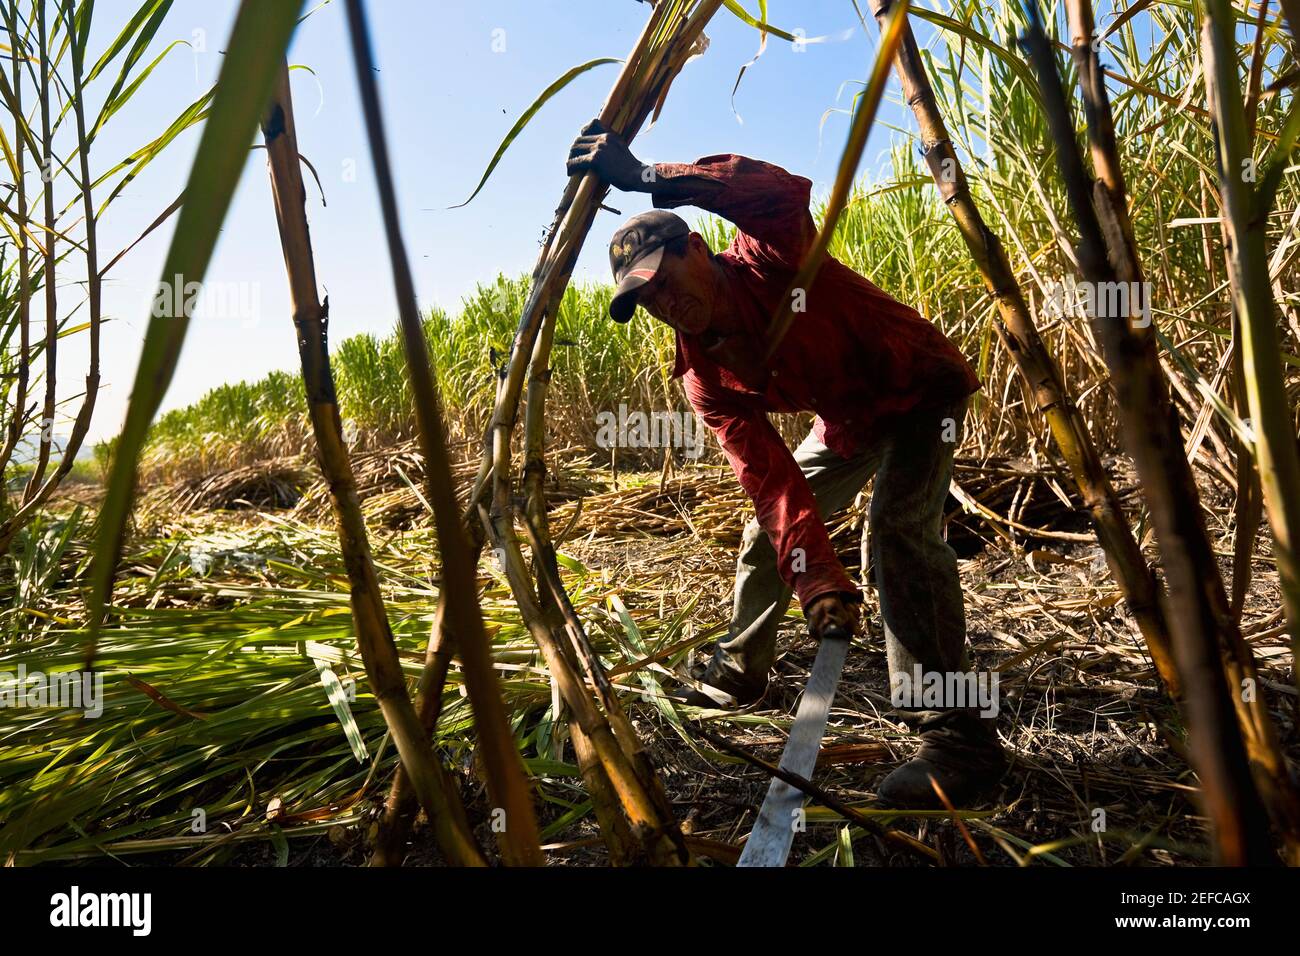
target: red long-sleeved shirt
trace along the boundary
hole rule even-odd
[[[675,370],[696,413],[714,432],[776,550],[780,572],[806,609],[819,596],[836,591],[857,597],[857,589],[837,559],[808,484],[792,454],[766,416],[770,412],[814,411],[816,437],[845,458],[866,447],[893,415],[952,402],[980,389],[980,382],[965,358],[934,325],[828,255],[780,346],[767,365],[762,362],[767,329],[817,232],[809,210],[811,182],[773,165],[730,154],[705,157],[694,164],[657,164],[654,203],[659,209],[693,205],[729,220],[739,228],[731,246],[716,256],[728,287],[730,333],[677,334]]]

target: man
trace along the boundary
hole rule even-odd
[[[828,255],[810,289],[795,291],[795,319],[771,359],[765,361],[767,329],[817,232],[809,210],[811,182],[773,165],[729,154],[706,157],[693,164],[641,164],[618,136],[594,122],[585,127],[569,153],[569,174],[591,171],[616,189],[649,193],[657,210],[631,218],[613,236],[609,252],[617,286],[609,314],[626,323],[638,305],[676,330],[676,376],[700,418],[714,431],[739,481],[754,502],[757,518],[746,527],[738,561],[732,624],[701,679],[718,693],[690,695],[687,702],[711,707],[724,694],[747,706],[763,696],[774,657],[778,625],[796,594],[814,636],[856,627],[860,593],[836,557],[824,522],[875,477],[868,524],[893,689],[921,674],[949,675],[965,670],[965,620],[955,555],[940,535],[942,516],[965,404],[980,382],[961,353],[928,321]],[[891,773],[877,790],[880,800],[895,806],[936,807],[933,778],[952,802],[965,805],[991,789],[1006,765],[995,732],[976,710],[947,701],[940,708],[914,706],[902,716],[920,731],[919,755]],[[739,229],[729,249],[715,255],[681,218],[662,209],[693,205],[732,221]],[[768,412],[816,412],[814,429],[793,455],[767,418]]]

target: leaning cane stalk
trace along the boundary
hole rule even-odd
[[[1283,375],[1268,255],[1267,222],[1272,203],[1267,172],[1259,188],[1252,187],[1254,161],[1250,154],[1235,51],[1235,29],[1231,8],[1222,0],[1206,0],[1202,28],[1202,57],[1210,109],[1215,119],[1220,195],[1226,233],[1234,310],[1240,327],[1244,389],[1250,412],[1264,502],[1273,534],[1275,557],[1294,656],[1300,661],[1300,463],[1291,405]],[[1293,128],[1283,135],[1274,149],[1273,162],[1285,164],[1296,139]]]
[[[1179,684],[1169,645],[1168,627],[1161,609],[1159,585],[1135,538],[1087,426],[1058,367],[1042,341],[1000,238],[989,228],[975,202],[939,108],[911,27],[907,25],[895,62],[904,97],[918,121],[922,151],[944,203],[948,207],[998,309],[997,334],[1028,385],[1040,413],[1044,417],[1086,507],[1110,569],[1140,630],[1158,674],[1172,696],[1178,697]],[[883,31],[893,0],[875,0],[872,11]]]
[[[376,172],[397,299],[407,365],[425,463],[426,494],[433,507],[442,559],[442,587],[447,593],[446,616],[457,641],[487,777],[489,797],[505,814],[501,835],[502,854],[508,864],[541,866],[542,858],[531,794],[509,724],[476,596],[477,581],[470,548],[463,533],[445,442],[441,407],[416,302],[414,283],[401,233],[366,21],[361,0],[349,0],[347,7],[357,73]]]
[[[630,829],[641,850],[638,857],[645,862],[658,865],[680,864],[688,858],[674,820],[661,818],[654,798],[638,775],[623,746],[615,736],[608,718],[600,711],[580,676],[572,652],[548,625],[541,607],[536,598],[516,539],[495,536],[496,524],[485,513],[484,524],[494,535],[494,544],[504,557],[506,574],[518,602],[523,619],[543,653],[548,669],[556,680],[576,723],[589,741],[606,774]]]
[[[446,611],[449,592],[445,587],[440,590],[426,651],[426,658],[417,689],[415,704],[419,720],[426,734],[433,739],[441,710],[443,692],[456,647],[455,635],[448,623]],[[415,818],[419,805],[404,768],[399,764],[377,825],[370,867],[396,866],[401,864],[405,845]],[[484,543],[484,532],[478,519],[477,502],[471,501],[469,509],[461,518],[464,534],[469,543],[468,565],[477,567]]]
[[[551,377],[549,357],[554,337],[555,322],[544,322],[537,338],[529,368],[524,430],[523,504],[525,525],[533,540],[534,574],[541,610],[552,634],[565,629],[568,624],[563,606],[568,596],[551,584],[558,579],[558,567],[549,531],[544,490],[546,472],[545,451],[545,400]],[[577,722],[570,722],[569,731],[578,765],[612,865],[628,865],[646,857],[619,804],[617,793],[589,736]],[[562,693],[557,705],[565,706]],[[558,721],[561,715],[558,711],[553,717]],[[558,300],[551,306],[558,310]]]
[[[1090,0],[1066,0],[1073,41],[1073,53],[1086,110],[1091,154],[1098,178],[1094,187],[1095,204],[1112,265],[1119,279],[1142,287],[1145,281],[1128,209],[1127,192],[1109,101],[1101,75],[1099,56],[1093,40],[1094,22]],[[1245,694],[1244,688],[1260,686],[1252,650],[1243,638],[1221,581],[1207,593],[1216,617],[1225,622],[1218,630],[1222,659],[1230,690],[1242,688],[1231,696],[1256,783],[1292,857],[1300,860],[1300,798],[1297,794],[1262,694]],[[1144,323],[1128,322],[1131,341],[1151,340],[1150,330]],[[1249,481],[1252,462],[1245,453],[1241,457]],[[1180,465],[1190,479],[1191,473],[1186,457],[1180,455]],[[1154,342],[1149,342],[1150,354],[1155,355]],[[1269,285],[1265,261],[1265,289]],[[1199,509],[1199,496],[1191,500]]]
[[[1169,585],[1168,615],[1183,688],[1182,708],[1189,728],[1189,751],[1201,782],[1201,798],[1212,824],[1219,861],[1232,865],[1276,863],[1264,809],[1250,767],[1223,670],[1220,629],[1232,624],[1220,611],[1228,604],[1206,532],[1198,495],[1154,347],[1154,339],[1127,315],[1108,316],[1104,307],[1092,318],[1111,374],[1127,446],[1134,459],[1152,515]],[[1058,164],[1081,236],[1076,252],[1083,278],[1097,284],[1125,279],[1108,258],[1108,248],[1121,260],[1124,237],[1105,234],[1103,223],[1122,230],[1123,216],[1113,208],[1100,216],[1092,203],[1107,205],[1114,201],[1104,183],[1094,190],[1084,167],[1056,60],[1035,0],[1025,0],[1029,24],[1024,41],[1035,69]],[[1089,121],[1099,116],[1097,99],[1090,95]]]
[[[545,399],[551,376],[549,357],[554,337],[555,322],[544,322],[538,334],[529,368],[524,429],[523,506],[526,525],[533,537],[534,575],[541,608],[552,634],[566,627],[566,621],[560,598],[550,584],[552,574],[558,580],[558,570],[547,518],[544,487],[547,468],[545,458]],[[635,836],[619,806],[616,792],[592,742],[579,724],[570,721],[569,730],[580,772],[589,795],[612,865],[628,865],[643,856]],[[556,707],[565,706],[562,694]],[[552,716],[558,721],[562,715],[558,711]]]
[[[555,559],[548,546],[533,554],[538,574],[536,590],[525,570],[514,523],[511,441],[528,372],[530,390],[525,455],[525,515],[539,541],[550,541],[541,489],[545,477],[543,412],[549,350],[556,314],[579,251],[607,190],[594,174],[571,177],[534,273],[530,294],[521,317],[485,441],[484,458],[471,496],[475,498],[491,481],[491,504],[486,526],[498,554],[504,555],[512,591],[590,750],[597,757],[634,835],[641,843],[640,854],[651,863],[683,862],[689,857],[654,774],[636,746],[619,742],[632,732],[616,705],[603,714],[580,678],[571,651],[558,636],[567,633],[580,649],[584,636],[573,632],[552,587],[559,579],[546,576]],[[722,0],[673,0],[657,5],[600,114],[601,122],[630,141],[659,102],[687,59],[705,24],[721,5]],[[598,777],[592,790],[593,800],[605,782]],[[608,826],[602,828],[608,840],[617,838]],[[620,736],[610,727],[611,720],[624,732]]]
[[[485,862],[470,833],[459,798],[437,760],[409,700],[373,561],[335,394],[327,346],[328,309],[318,298],[315,264],[310,240],[287,66],[282,68],[262,128],[266,145],[278,225],[284,254],[304,381],[320,467],[330,491],[344,564],[347,571],[356,637],[370,683],[401,758],[447,858],[460,865],[481,865]]]
[[[524,518],[524,527],[530,540],[541,589],[549,594],[551,604],[562,620],[574,656],[581,666],[588,684],[595,689],[612,731],[654,804],[661,820],[673,820],[672,810],[666,794],[646,752],[626,715],[562,583],[553,545],[543,539],[531,520]],[[686,844],[674,826],[664,830],[683,860],[687,854]]]
[[[547,469],[545,459],[545,400],[551,377],[549,358],[554,336],[555,322],[544,322],[537,338],[529,368],[524,429],[523,505],[525,526],[532,538],[535,580],[541,609],[553,633],[567,629],[572,610],[562,587],[555,587],[560,575],[550,534],[544,490]],[[615,789],[589,736],[577,722],[570,722],[569,731],[580,772],[589,795],[612,865],[627,865],[643,859],[645,855],[619,806]],[[662,790],[655,778],[650,784],[653,796],[667,815],[671,812],[660,798]],[[623,714],[616,700],[611,705],[606,701],[607,713]],[[558,311],[558,298],[551,306]],[[627,736],[616,734],[622,743]]]
[[[426,660],[417,689],[415,704],[418,719],[427,736],[432,740],[441,712],[442,694],[454,654],[453,635],[446,622],[447,591],[443,589],[439,594],[429,642],[426,649]],[[377,867],[400,866],[405,854],[405,845],[419,808],[418,799],[405,768],[399,764],[377,825],[369,865]],[[481,548],[481,532],[477,541],[471,544],[477,550]]]

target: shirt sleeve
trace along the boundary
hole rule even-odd
[[[739,230],[770,250],[774,257],[796,267],[816,235],[815,224],[809,211],[812,182],[772,164],[732,154],[722,154],[703,158],[692,164],[661,163],[654,166],[658,186],[652,195],[656,209],[692,205],[720,216],[734,223]]]
[[[824,594],[838,593],[857,601],[861,596],[836,556],[809,483],[786,445],[761,409],[746,405],[709,386],[692,370],[684,376],[683,383],[688,399],[704,423],[714,431],[741,486],[754,502],[759,521],[774,546],[780,578],[794,591],[804,609]]]

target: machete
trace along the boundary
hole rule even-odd
[[[838,628],[828,629],[823,635],[779,765],[781,769],[808,779],[812,777],[835,691],[838,684],[850,642],[850,633]],[[794,838],[796,819],[804,800],[803,792],[775,777],[771,782],[757,819],[737,864],[742,867],[779,867],[785,865]]]

